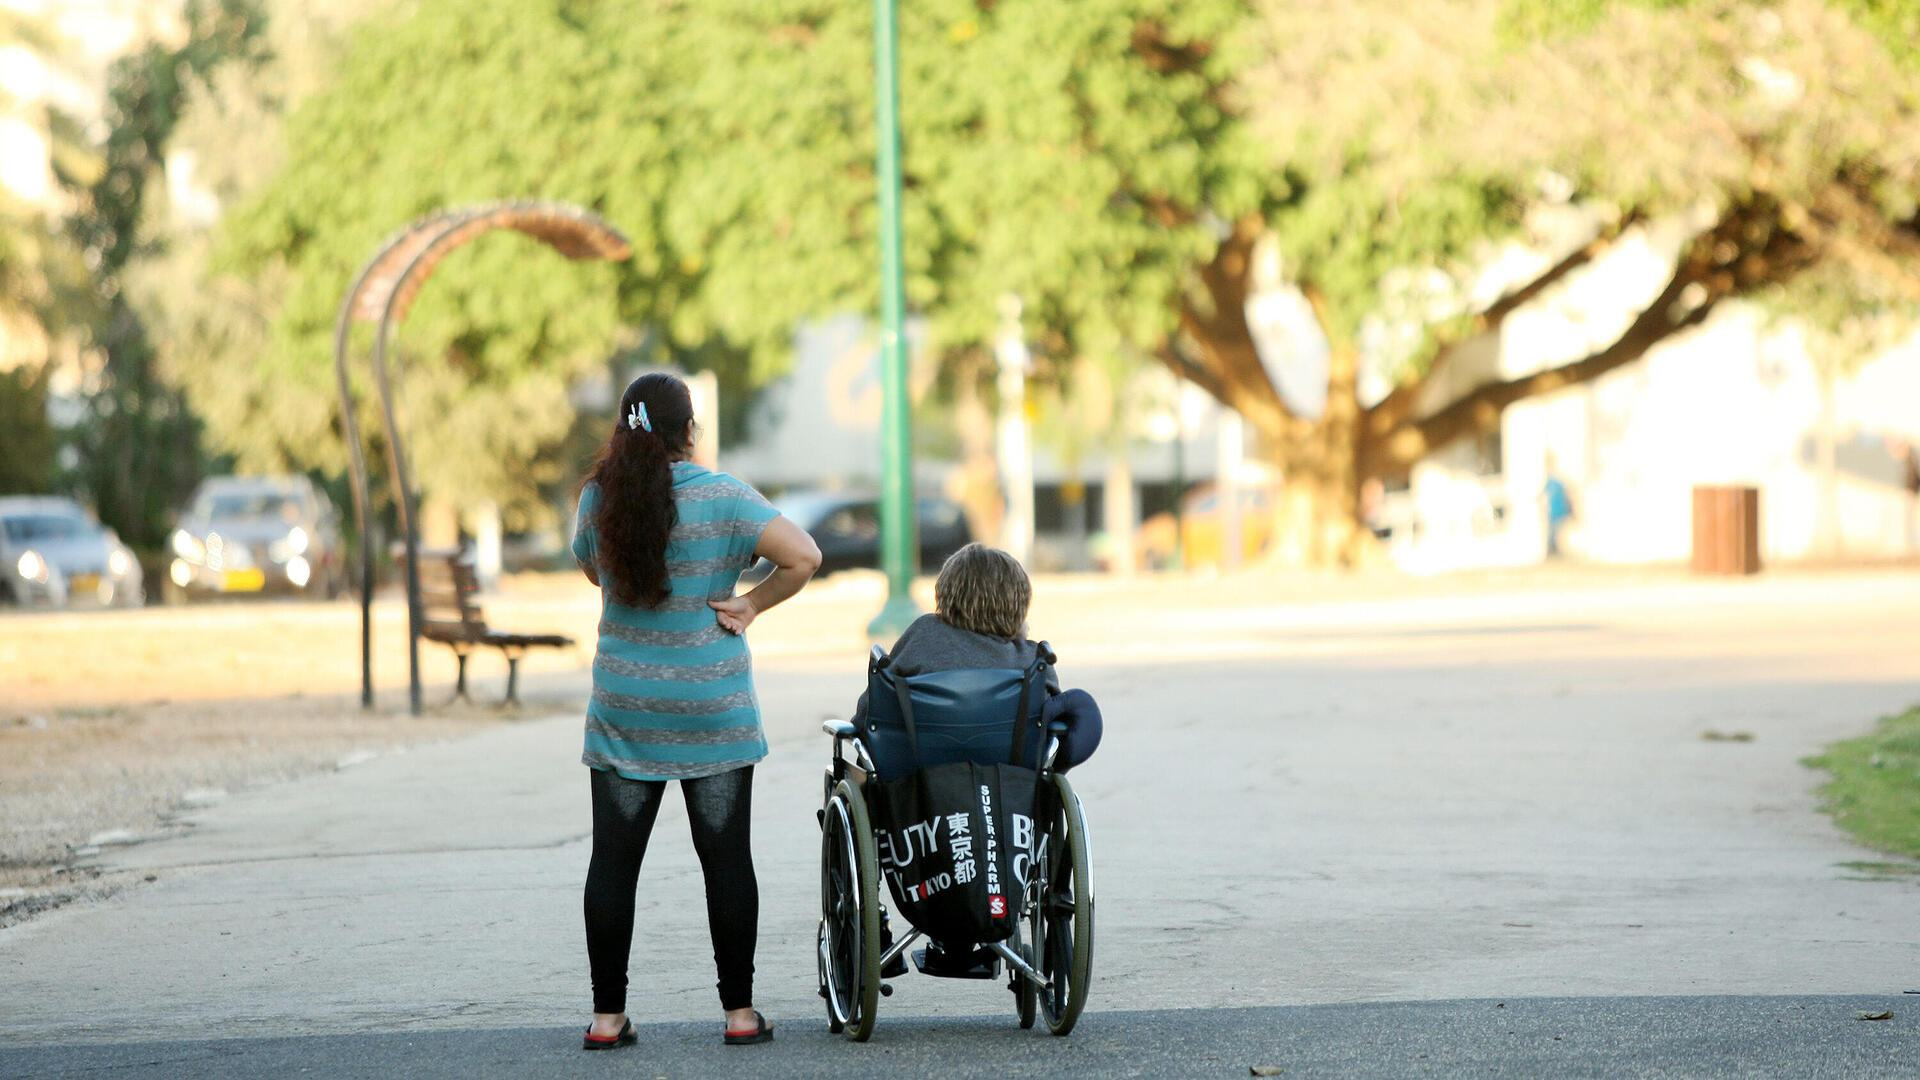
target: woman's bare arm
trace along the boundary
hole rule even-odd
[[[732,633],[742,633],[758,614],[788,599],[798,592],[820,567],[821,555],[811,536],[784,516],[776,516],[765,527],[753,553],[774,563],[776,570],[746,595],[721,601],[708,601],[720,624]]]

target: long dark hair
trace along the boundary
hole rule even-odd
[[[595,520],[602,583],[619,603],[656,608],[671,594],[665,554],[670,533],[678,518],[672,491],[671,460],[687,448],[688,422],[694,413],[687,384],[672,374],[656,372],[637,377],[623,393],[611,434],[586,478],[600,487]]]

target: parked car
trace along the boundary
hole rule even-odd
[[[166,593],[169,603],[213,595],[289,594],[335,597],[346,585],[346,562],[338,515],[328,498],[304,476],[211,477],[201,484],[171,539],[172,556]]]
[[[137,606],[144,601],[142,573],[137,559],[114,532],[71,498],[15,496],[0,498],[0,601],[23,605],[40,604],[63,608],[74,602]]]
[[[812,535],[822,554],[821,575],[854,568],[879,568],[881,564],[878,498],[871,495],[807,491],[791,493],[774,501],[779,512]],[[922,497],[915,500],[920,570],[935,571],[947,558],[974,538],[959,505],[943,497]],[[747,584],[757,583],[772,572],[772,564],[762,558],[741,576]]]
[[[1173,566],[1177,533],[1181,557],[1186,566],[1220,565],[1225,554],[1221,499],[1213,484],[1204,482],[1183,494],[1178,529],[1172,512],[1162,512],[1147,519],[1139,528],[1137,549],[1145,567],[1153,569]],[[1265,551],[1271,538],[1274,510],[1274,494],[1267,487],[1250,485],[1237,489],[1242,558],[1251,559]]]

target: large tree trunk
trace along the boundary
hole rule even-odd
[[[1357,396],[1358,353],[1349,343],[1334,345],[1329,356],[1329,382],[1326,410],[1317,422],[1293,417],[1282,437],[1271,444],[1272,459],[1282,478],[1272,556],[1283,564],[1293,566],[1351,565],[1362,558],[1361,548],[1373,539],[1360,521],[1359,424],[1361,413]]]

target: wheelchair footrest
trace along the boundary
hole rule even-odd
[[[990,949],[982,947],[956,955],[950,954],[936,946],[915,950],[912,954],[916,968],[924,974],[936,977],[991,980],[999,976],[1000,958]]]

